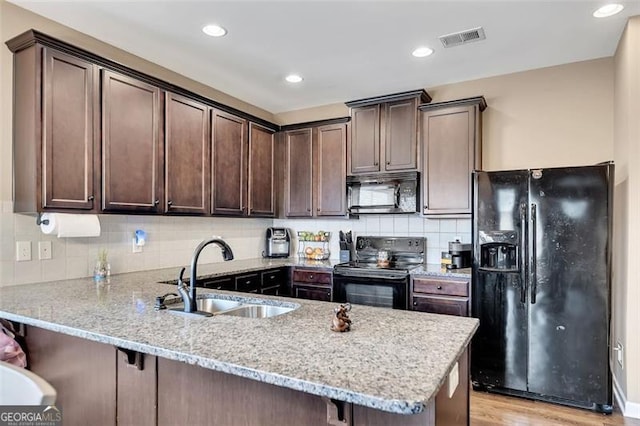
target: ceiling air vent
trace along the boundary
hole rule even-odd
[[[476,41],[484,40],[486,38],[484,30],[482,27],[466,30],[455,33],[445,35],[438,37],[438,38],[442,43],[445,48],[453,47],[456,46]]]

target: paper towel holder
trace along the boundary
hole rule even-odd
[[[49,220],[47,219],[42,220],[42,213],[38,212],[38,217],[37,215],[36,222],[37,226],[43,225],[41,224],[47,225],[49,224]]]

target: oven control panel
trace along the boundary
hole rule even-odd
[[[376,237],[358,236],[356,240],[356,251],[376,251],[383,250],[391,252],[418,253],[418,254],[426,252],[426,239],[421,237]]]

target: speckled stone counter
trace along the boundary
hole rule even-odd
[[[390,412],[407,414],[420,412],[435,395],[452,367],[468,345],[478,325],[477,319],[393,310],[355,305],[350,315],[353,321],[352,331],[347,333],[331,332],[329,326],[335,304],[279,297],[259,296],[263,303],[300,307],[289,313],[268,319],[254,319],[221,315],[208,318],[193,318],[152,309],[155,297],[167,291],[167,286],[156,282],[176,277],[177,271],[172,268],[113,276],[108,285],[97,285],[90,279],[68,280],[0,288],[0,317],[58,332],[191,364],[238,376]],[[252,270],[256,265],[249,260],[202,266],[203,272],[218,273]],[[213,292],[198,288],[198,295],[213,294],[223,298],[256,301],[243,293]],[[260,268],[290,265],[291,260],[260,260]]]
[[[471,268],[458,269],[454,269],[450,270],[444,269],[438,264],[428,264],[428,265],[417,268],[411,271],[411,277],[432,277],[434,276],[439,277],[464,278],[469,279],[471,276]]]

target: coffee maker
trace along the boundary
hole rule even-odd
[[[281,228],[269,227],[266,231],[266,236],[264,257],[274,258],[289,257],[290,253],[290,245],[291,245],[289,232],[287,228]]]
[[[472,244],[464,244],[457,240],[455,241],[449,242],[449,253],[451,256],[451,263],[446,265],[447,269],[458,269],[467,268],[471,267],[472,251]]]

